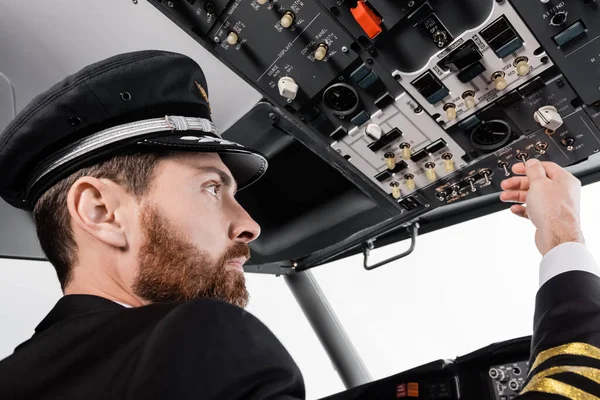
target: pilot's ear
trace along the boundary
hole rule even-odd
[[[77,180],[71,187],[68,193],[67,200],[68,209],[74,224],[85,232],[108,245],[119,248],[126,248],[128,244],[124,222],[120,217],[123,213],[118,212],[120,206],[123,189],[113,182],[86,176]]]

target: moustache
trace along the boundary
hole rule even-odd
[[[221,258],[221,263],[222,265],[232,259],[244,257],[249,261],[251,257],[251,251],[248,245],[244,243],[240,243],[238,242],[231,246],[224,254]]]

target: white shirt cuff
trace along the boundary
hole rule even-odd
[[[595,262],[594,258],[585,245],[575,242],[568,242],[555,247],[546,254],[541,261],[539,273],[539,286],[541,287],[549,280],[563,273],[571,271],[582,271],[591,273],[600,276],[600,270]]]

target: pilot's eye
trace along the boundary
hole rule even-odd
[[[210,192],[213,196],[218,197],[220,193],[222,185],[218,184],[214,183],[216,184],[212,184],[206,187],[206,190]]]

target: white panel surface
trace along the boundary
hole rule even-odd
[[[441,114],[440,121],[444,121],[447,129],[463,120],[508,93],[513,89],[526,82],[552,66],[552,62],[541,63],[545,53],[533,55],[540,45],[531,32],[522,21],[512,6],[507,2],[494,2],[492,11],[486,21],[477,28],[466,31],[454,40],[454,44],[448,48],[432,57],[427,65],[415,72],[409,73],[398,71],[402,79],[402,83],[405,88],[421,105],[430,115]],[[485,73],[466,84],[457,79],[456,74],[442,71],[437,64],[453,50],[471,39],[476,43],[483,56],[482,64],[487,68]],[[524,41],[524,46],[513,54],[503,59],[498,57],[479,33],[503,15],[506,17]],[[450,91],[450,96],[432,106],[415,88],[411,83],[428,69],[432,70],[435,74]],[[526,57],[531,67],[529,74],[524,76],[518,76],[514,63],[518,57]],[[505,73],[507,88],[501,91],[497,91],[491,77],[497,70]],[[475,92],[476,106],[468,110],[462,96],[467,91]],[[448,103],[455,103],[458,116],[455,120],[449,120],[444,110],[444,105]]]

